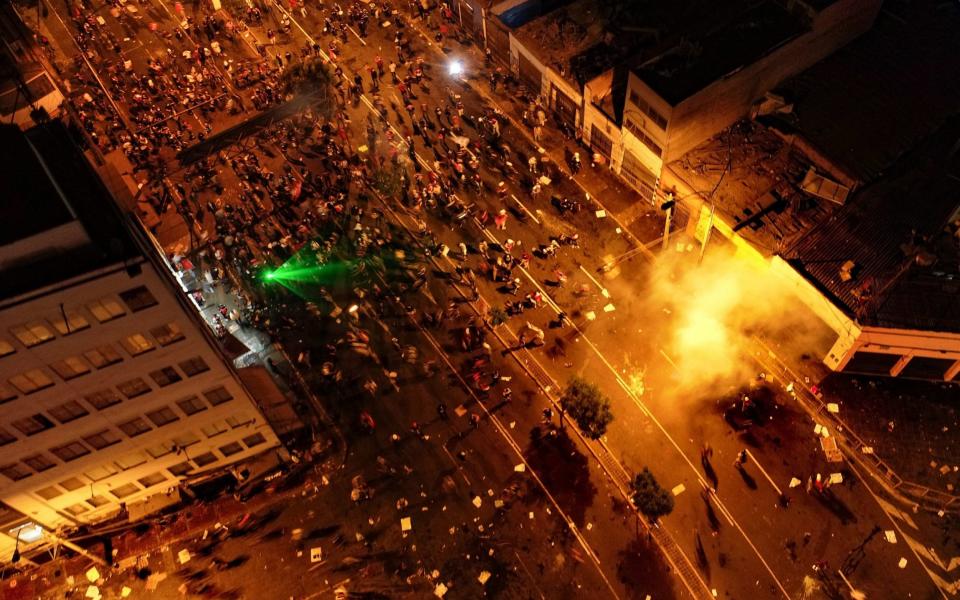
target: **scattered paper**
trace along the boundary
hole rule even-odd
[[[822,425],[818,424],[816,424],[814,430],[815,435],[820,435],[823,429]]]
[[[885,538],[888,542],[892,544],[897,544],[897,539],[896,534],[894,530],[885,530]]]
[[[530,520],[534,519],[534,514],[532,511],[528,513],[528,516]]]
[[[862,446],[860,451],[864,454],[872,454],[874,453],[874,449],[870,446]]]
[[[523,463],[519,463],[514,467],[514,471],[517,472],[521,472],[519,473],[525,472],[525,464]]]
[[[183,549],[178,552],[178,559],[180,564],[184,564],[190,561],[191,557],[190,553],[187,549]]]
[[[454,412],[458,417],[463,417],[467,412],[467,410],[462,404],[455,407]]]
[[[131,588],[127,586],[123,586],[121,589],[121,598],[125,598],[129,596],[132,592]]]
[[[434,595],[439,598],[443,598],[446,593],[447,593],[448,589],[443,583],[439,583],[435,588]]]
[[[839,405],[836,403],[827,403],[826,407],[827,407],[828,412],[836,414],[837,413],[839,413]]]
[[[619,227],[618,226],[615,230],[615,231],[617,234],[621,234],[622,233],[622,229]]]
[[[498,499],[494,501],[494,504],[495,508],[502,508],[504,505],[503,501],[499,499]]]
[[[904,569],[908,563],[907,559],[905,558],[901,558],[898,564],[899,568]]]
[[[843,482],[843,477],[841,473],[831,473],[829,479],[831,484],[839,484]]]
[[[611,312],[615,311],[615,306],[613,303],[609,303],[603,307],[604,312]]]
[[[322,561],[322,547],[315,547],[310,549],[310,558],[312,563],[314,563]]]
[[[482,498],[478,496],[475,496],[472,502],[475,507],[480,508],[482,504]]]
[[[588,321],[592,321],[596,319],[596,315],[594,311],[588,311],[585,315]]]
[[[96,567],[92,567],[86,571],[85,575],[87,579],[90,583],[94,583],[100,579],[100,574]]]
[[[674,496],[678,496],[686,490],[685,485],[681,483],[676,486],[671,490]]]
[[[802,483],[798,478],[792,477],[789,483],[789,488],[794,488],[798,486]]]
[[[489,580],[491,576],[490,572],[483,570],[478,577],[478,579],[479,583],[484,584]]]
[[[86,598],[90,598],[95,600],[100,598],[101,596],[100,592],[98,587],[94,585],[90,585],[87,589],[85,595]]]
[[[605,296],[604,297],[609,299],[611,295],[610,295],[609,291],[605,288],[604,287],[601,291],[601,295]]]
[[[412,530],[412,521],[410,517],[405,517],[400,520],[402,532],[406,532]]]
[[[605,218],[606,216],[606,211],[601,209],[602,210],[597,210],[594,215],[598,218]]]

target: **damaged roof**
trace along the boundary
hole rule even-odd
[[[953,118],[928,139],[892,166],[885,176],[855,193],[848,202],[796,243],[785,255],[791,264],[861,323],[867,325],[960,333],[960,164],[960,118]],[[841,275],[841,267],[851,260],[853,277],[846,282]]]
[[[960,110],[960,6],[956,2],[886,4],[871,30],[819,63],[781,85],[777,91],[794,105],[793,114],[776,116],[768,121],[773,125],[790,132],[797,132],[854,178],[864,183],[878,178],[905,153]]]

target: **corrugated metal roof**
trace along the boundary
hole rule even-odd
[[[917,2],[909,6],[896,5],[896,14],[884,9],[871,30],[847,46],[782,85],[779,89],[794,105],[794,114],[773,117],[772,122],[781,122],[796,130],[822,152],[864,183],[878,177],[901,156],[960,109],[960,5],[954,2]]]
[[[889,174],[857,192],[849,202],[796,243],[786,255],[793,265],[831,295],[863,324],[942,331],[960,331],[960,273],[958,269],[958,243],[945,229],[950,218],[956,218],[960,201],[960,117],[950,121],[928,140],[892,167]],[[849,260],[855,263],[853,280],[843,281],[840,275],[841,264]],[[938,260],[933,265],[923,266],[916,259],[918,250]]]

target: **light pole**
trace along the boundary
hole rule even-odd
[[[672,215],[676,202],[674,198],[674,194],[672,192],[668,192],[666,196],[666,201],[661,204],[660,208],[666,211],[666,215],[664,231],[661,250],[666,251],[668,247]]]

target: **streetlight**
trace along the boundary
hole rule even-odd
[[[456,77],[460,77],[464,72],[464,68],[463,63],[459,60],[453,60],[448,66],[448,73],[452,76]]]

